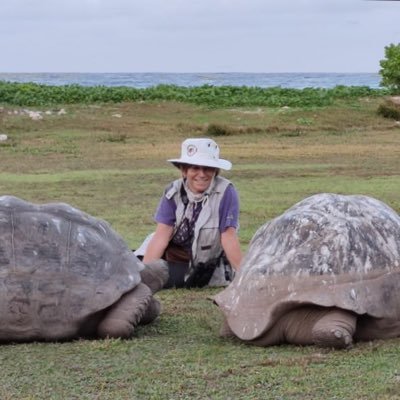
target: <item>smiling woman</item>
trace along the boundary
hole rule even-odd
[[[200,194],[206,191],[217,172],[217,169],[212,167],[206,167],[194,165],[188,165],[182,164],[181,168],[184,176],[186,177],[187,185],[193,193]]]
[[[170,278],[165,287],[186,287],[221,286],[227,285],[233,279],[233,270],[238,269],[242,258],[237,232],[239,215],[239,201],[237,192],[231,182],[219,175],[220,169],[231,169],[232,163],[219,157],[219,147],[215,141],[206,138],[186,139],[182,144],[180,158],[168,160],[181,171],[182,177],[169,185],[162,196],[155,217],[157,226],[155,231],[135,253],[139,256],[143,256],[143,261],[147,263],[163,257],[168,263]]]

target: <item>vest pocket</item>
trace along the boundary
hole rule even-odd
[[[219,227],[215,227],[205,227],[201,228],[199,234],[197,242],[197,249],[196,254],[194,257],[195,262],[198,263],[200,262],[205,263],[209,262],[211,260],[218,258],[222,251],[220,239]]]

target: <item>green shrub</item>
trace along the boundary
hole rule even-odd
[[[381,85],[393,90],[397,93],[400,93],[400,43],[396,44],[391,44],[385,47],[385,59],[381,60],[380,63],[381,68],[379,72],[382,77]]]

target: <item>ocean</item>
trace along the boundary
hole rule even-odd
[[[294,88],[299,89],[308,88],[331,88],[338,85],[349,86],[367,86],[375,89],[380,88],[380,75],[376,73],[0,73],[0,81],[25,82],[31,82],[49,85],[64,85],[77,84],[83,86],[123,86],[139,88],[144,88],[156,86],[160,84],[183,86],[187,87],[207,85],[218,86],[224,86],[271,87]]]

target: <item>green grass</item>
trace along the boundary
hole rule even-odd
[[[234,340],[221,340],[216,334],[220,317],[217,310],[205,297],[217,290],[163,291],[159,295],[164,305],[164,314],[159,320],[150,326],[140,328],[133,340],[80,341],[59,344],[42,343],[10,345],[1,347],[0,360],[3,367],[0,395],[1,399],[79,399],[278,399],[396,399],[400,390],[399,363],[400,349],[396,340],[360,344],[351,351],[338,351],[322,350],[313,346],[305,347],[284,346],[264,348],[245,345]]]
[[[379,97],[358,98],[352,97],[327,106],[282,108],[261,106],[253,107],[215,108],[176,102],[156,102],[85,105],[60,105],[67,111],[65,115],[45,115],[42,120],[34,121],[21,112],[23,108],[3,103],[0,113],[0,132],[9,135],[9,141],[0,143],[0,193],[14,195],[38,203],[59,201],[68,203],[109,222],[133,249],[155,228],[152,217],[165,185],[179,176],[178,170],[167,163],[165,159],[179,155],[181,141],[188,136],[200,137],[209,134],[208,127],[213,124],[224,127],[227,133],[215,137],[221,148],[221,156],[233,161],[233,170],[222,174],[233,181],[239,190],[241,202],[240,240],[244,252],[257,228],[307,196],[320,192],[359,193],[375,196],[400,212],[400,126],[376,113],[381,101]],[[63,343],[7,344],[0,347],[1,380],[0,399],[344,399],[400,399],[400,339],[360,343],[349,351],[334,351],[313,347],[280,346],[261,348],[218,337],[222,314],[208,298],[220,289],[186,290],[163,290],[157,294],[163,307],[161,316],[153,324],[138,328],[132,340],[81,340]],[[45,111],[49,109],[43,106],[31,109]]]

